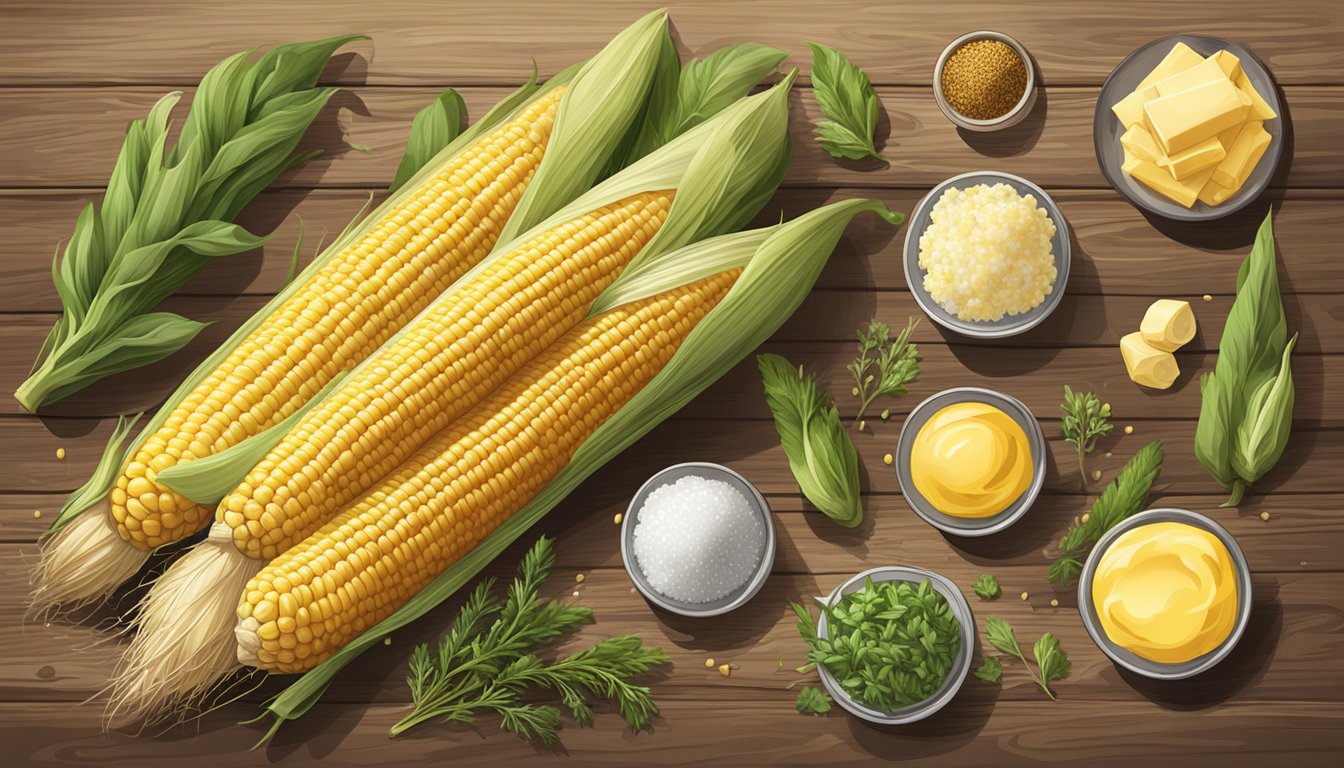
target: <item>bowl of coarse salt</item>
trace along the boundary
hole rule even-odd
[[[760,591],[772,567],[776,543],[771,513],[763,496],[751,483],[730,468],[711,463],[693,462],[674,465],[654,474],[635,494],[622,521],[621,552],[626,570],[638,591],[655,606],[679,615],[697,617],[717,616],[741,607]]]

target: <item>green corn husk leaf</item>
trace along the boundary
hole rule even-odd
[[[320,698],[336,675],[365,651],[434,608],[458,590],[594,472],[685,405],[770,336],[803,301],[848,223],[862,211],[877,212],[892,222],[898,218],[877,201],[860,199],[831,204],[769,229],[770,235],[756,246],[753,239],[740,239],[743,273],[723,300],[698,323],[666,366],[648,384],[586,440],[563,470],[531,501],[399,609],[297,680],[267,704],[262,716],[275,718],[259,745],[268,741],[284,722],[303,716]],[[719,244],[711,239],[682,248],[675,257],[694,262],[702,252],[715,252]]]
[[[389,188],[389,192],[395,192],[431,158],[460,135],[466,114],[466,107],[461,95],[455,90],[449,87],[418,113],[413,120],[409,139],[395,176]]]
[[[616,35],[598,55],[584,63],[573,77],[557,111],[547,152],[501,234],[499,241],[509,241],[581,194],[593,184],[618,150],[633,121],[644,109],[667,29],[667,12],[661,9],[644,16]]]
[[[639,117],[630,127],[616,152],[599,175],[599,179],[605,179],[637,160],[673,137],[669,136],[658,142],[651,134],[645,142],[646,135],[659,114],[664,114],[674,110],[681,67],[679,55],[669,29],[664,29],[662,39],[647,97]]]
[[[1290,355],[1299,337],[1295,334],[1285,346],[1276,376],[1261,383],[1250,395],[1243,419],[1238,426],[1231,454],[1231,463],[1238,477],[1250,485],[1258,480],[1274,466],[1285,449],[1291,430],[1295,391],[1290,362]]]
[[[106,497],[123,462],[123,458],[127,452],[122,450],[122,445],[143,414],[138,414],[133,417],[120,416],[101,457],[92,475],[80,488],[73,492],[48,529],[48,533],[55,533],[80,514],[100,500]]]
[[[190,320],[150,310],[197,273],[212,257],[252,249],[255,237],[234,237],[240,250],[204,252],[190,247],[184,234],[195,225],[226,223],[293,161],[292,151],[335,89],[313,89],[316,78],[334,50],[355,37],[349,36],[276,48],[249,66],[250,50],[223,59],[201,79],[177,141],[169,146],[170,117],[182,94],[172,92],[159,100],[144,119],[131,122],[101,205],[80,218],[65,257],[53,274],[64,310],[28,379],[17,390],[14,397],[30,411],[81,389],[111,371],[128,370],[172,354],[189,336]],[[145,325],[157,319],[166,326],[152,331]]]

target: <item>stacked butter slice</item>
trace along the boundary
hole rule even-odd
[[[1157,192],[1189,209],[1197,200],[1213,207],[1225,201],[1241,188],[1269,146],[1272,138],[1262,125],[1278,116],[1251,84],[1238,57],[1223,49],[1205,58],[1184,43],[1178,43],[1131,93],[1111,108],[1126,129],[1121,138],[1125,159],[1122,170]]]
[[[1129,377],[1138,385],[1155,389],[1168,389],[1180,375],[1179,367],[1173,353],[1194,338],[1198,326],[1189,303],[1185,301],[1162,299],[1153,303],[1146,312],[1138,331],[1124,336],[1119,344]]]

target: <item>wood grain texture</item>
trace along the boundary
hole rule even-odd
[[[780,447],[749,360],[596,474],[484,572],[505,579],[537,534],[556,537],[559,561],[547,594],[591,606],[598,620],[561,649],[630,631],[668,650],[673,662],[649,679],[663,712],[651,734],[630,734],[604,709],[594,729],[567,728],[562,750],[541,750],[500,732],[488,717],[476,728],[431,726],[391,742],[385,731],[406,710],[405,661],[412,645],[434,639],[454,614],[454,600],[372,650],[335,682],[323,704],[259,752],[245,752],[262,731],[238,724],[286,682],[276,677],[204,719],[159,735],[102,734],[97,696],[121,651],[119,614],[131,612],[144,587],[123,589],[114,605],[76,622],[25,617],[28,573],[42,532],[97,460],[117,413],[154,407],[193,364],[281,286],[302,218],[304,262],[391,178],[413,115],[442,86],[459,86],[474,117],[525,78],[534,55],[543,76],[594,51],[652,0],[429,2],[176,3],[7,0],[0,5],[7,38],[0,55],[0,392],[18,385],[57,309],[49,262],[84,202],[99,197],[127,124],[167,90],[190,90],[210,65],[236,50],[359,30],[373,37],[340,53],[321,80],[347,87],[318,118],[305,144],[325,155],[284,177],[242,215],[244,225],[274,237],[259,251],[217,260],[164,308],[215,322],[193,346],[166,362],[105,381],[34,418],[0,397],[0,710],[7,765],[474,765],[1021,765],[1333,765],[1344,750],[1344,388],[1344,260],[1337,257],[1344,224],[1344,160],[1337,125],[1344,99],[1344,7],[1334,0],[1192,2],[1165,0],[1067,6],[1047,0],[968,0],[956,3],[698,1],[670,3],[675,35],[684,57],[747,38],[785,48],[804,72],[792,101],[794,162],[783,188],[756,219],[764,225],[837,199],[870,196],[909,212],[931,184],[964,171],[993,167],[1043,183],[1070,222],[1074,257],[1065,303],[1039,330],[996,344],[958,339],[923,321],[916,332],[925,371],[908,396],[880,402],[856,443],[864,471],[866,522],[855,530],[839,529],[803,500]],[[1211,673],[1161,685],[1118,671],[1083,632],[1073,590],[1053,588],[1044,577],[1058,537],[1138,448],[1158,438],[1168,453],[1151,502],[1209,513],[1237,537],[1254,570],[1252,624],[1237,650]],[[977,618],[1002,615],[1026,641],[1056,632],[1075,666],[1050,703],[1011,659],[1000,687],[970,680],[948,709],[915,727],[878,729],[842,715],[798,717],[788,685],[803,654],[786,601],[824,592],[855,571],[886,562],[928,566],[967,588],[982,571],[998,575],[1006,596],[989,604],[967,592]],[[1132,48],[1175,31],[1219,35],[1246,44],[1271,67],[1287,105],[1294,140],[1268,194],[1237,217],[1188,226],[1144,216],[1105,186],[1093,157],[1090,126],[1099,85]],[[658,613],[629,588],[612,519],[651,472],[684,460],[720,461],[742,472],[769,497],[780,543],[770,580],[749,606],[709,623]],[[883,454],[893,450],[904,415],[929,393],[957,385],[989,386],[1019,397],[1041,418],[1048,440],[1048,485],[1028,515],[1008,533],[977,541],[940,535],[909,510]],[[1237,510],[1217,509],[1225,494],[1192,456],[1199,373],[1211,369],[1234,292],[1236,270],[1272,204],[1289,327],[1304,334],[1293,361],[1299,396],[1288,451]],[[765,346],[815,371],[848,417],[856,407],[843,372],[856,326],[874,317],[897,325],[918,314],[900,265],[904,234],[865,216],[851,226],[804,305]],[[1002,29],[1025,42],[1046,83],[1035,111],[1019,128],[987,137],[959,133],[938,113],[929,88],[934,59],[947,41],[970,28]],[[809,136],[817,114],[804,39],[839,47],[872,76],[882,106],[878,142],[894,163],[833,162]],[[1115,345],[1156,297],[1191,300],[1201,332],[1178,356],[1184,374],[1170,393],[1145,392],[1127,381]],[[1083,489],[1072,448],[1059,437],[1058,404],[1062,385],[1095,389],[1136,432],[1108,437],[1088,460],[1104,477]],[[703,666],[708,657],[735,665],[729,679]]]
[[[793,94],[793,160],[785,185],[820,187],[845,186],[925,188],[992,158],[992,168],[1025,176],[1042,185],[1103,188],[1107,186],[1092,153],[1092,131],[1097,88],[1048,89],[1026,121],[1006,132],[981,136],[961,134],[939,111],[930,88],[878,88],[884,119],[879,129],[878,148],[893,161],[888,165],[875,160],[835,163],[810,135],[821,116],[811,88],[802,87]],[[98,187],[104,185],[130,120],[141,118],[166,91],[163,87],[125,88],[0,88],[0,132],[12,138],[0,146],[0,185],[12,187]],[[321,149],[324,155],[279,178],[276,186],[305,188],[320,185],[384,188],[396,171],[414,114],[437,95],[440,88],[355,88],[338,93],[316,120],[299,149]],[[1318,87],[1290,87],[1285,90],[1294,149],[1273,180],[1274,187],[1337,188],[1344,184],[1344,160],[1336,150],[1338,135],[1337,115],[1344,107],[1344,90]],[[510,91],[506,88],[461,88],[473,120]],[[372,151],[353,150],[351,142]]]

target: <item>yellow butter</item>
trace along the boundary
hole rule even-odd
[[[1249,111],[1251,102],[1249,97],[1236,88],[1230,80],[1221,78],[1147,102],[1144,106],[1145,118],[1159,144],[1167,154],[1178,153],[1241,122]]]
[[[1197,199],[1207,205],[1214,206],[1218,205],[1225,201],[1233,195],[1235,191],[1222,186],[1210,179],[1199,192]]]
[[[1159,64],[1137,85],[1136,90],[1143,90],[1159,81],[1188,68],[1199,64],[1204,58],[1186,44],[1182,42],[1177,42]]]
[[[1147,310],[1140,324],[1140,332],[1142,339],[1155,349],[1168,352],[1173,352],[1194,338],[1197,327],[1195,317],[1189,303],[1185,301],[1161,299],[1154,302]]]
[[[1234,79],[1237,88],[1251,99],[1251,111],[1255,118],[1262,121],[1274,119],[1278,116],[1254,87],[1245,73],[1241,72]]]
[[[1210,56],[1194,66],[1177,73],[1156,83],[1153,88],[1157,90],[1159,96],[1168,96],[1212,81],[1229,79],[1215,56]]]
[[[1176,180],[1168,170],[1153,163],[1136,158],[1122,166],[1122,170],[1160,194],[1188,208],[1192,206],[1204,186],[1213,175],[1214,167],[1207,168],[1181,180]]]
[[[1168,389],[1179,376],[1179,368],[1173,355],[1169,352],[1157,349],[1146,342],[1141,332],[1135,332],[1122,337],[1120,344],[1122,355],[1128,374],[1132,381],[1139,385],[1156,389]]]
[[[1166,157],[1149,131],[1141,124],[1136,124],[1129,127],[1121,137],[1121,144],[1130,156],[1154,163],[1158,163]]]
[[[1261,122],[1253,121],[1247,123],[1227,151],[1226,157],[1215,166],[1212,180],[1221,186],[1234,191],[1239,189],[1245,182],[1267,149],[1271,141],[1271,135],[1264,130]]]
[[[1141,125],[1144,120],[1144,113],[1143,108],[1145,103],[1159,96],[1155,88],[1150,87],[1137,90],[1112,106],[1112,111],[1127,129],[1136,125]]]
[[[1211,137],[1179,153],[1159,159],[1157,164],[1166,168],[1175,178],[1183,180],[1202,170],[1216,165],[1226,157],[1227,153],[1217,137]]]
[[[1217,60],[1219,65],[1228,78],[1234,80],[1242,73],[1242,70],[1239,57],[1225,50],[1220,50],[1212,57]]]

